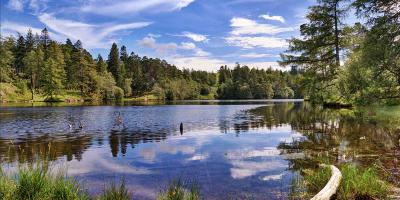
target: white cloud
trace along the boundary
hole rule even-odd
[[[282,174],[273,175],[265,176],[261,179],[264,181],[270,181],[275,180],[273,181],[280,180],[281,180],[284,174],[285,173],[280,173]]]
[[[267,14],[263,15],[258,16],[267,20],[271,20],[278,21],[282,23],[286,22],[285,21],[285,19],[281,16],[271,16]]]
[[[175,51],[178,47],[179,46],[175,43],[172,43],[160,44],[156,42],[155,38],[150,36],[147,36],[142,39],[138,41],[139,45],[143,46],[148,48],[155,49],[157,53],[161,55],[166,55],[175,52]]]
[[[283,39],[275,37],[261,36],[252,37],[250,36],[229,36],[225,38],[226,42],[231,45],[249,49],[257,47],[270,48],[283,48],[287,46],[287,42]]]
[[[146,11],[153,12],[165,12],[170,11],[179,10],[187,6],[195,0],[128,0],[122,1],[106,0],[93,0],[88,3],[82,7],[81,11],[92,13],[103,15],[113,16],[131,14],[136,14],[140,12]]]
[[[196,154],[190,158],[186,160],[189,161],[200,161],[205,160],[209,158],[209,154],[207,153],[203,153],[205,154]]]
[[[191,50],[196,48],[196,45],[194,43],[188,42],[183,42],[182,41],[181,46],[182,49]]]
[[[247,63],[245,62],[240,64],[245,65],[246,65],[252,68],[267,69],[271,68],[272,69],[274,70],[287,71],[289,70],[289,68],[285,68],[280,66],[278,62],[259,62]]]
[[[23,3],[23,1],[21,0],[9,0],[7,5],[9,9],[16,10],[14,11],[22,12],[24,8]]]
[[[40,34],[42,30],[41,28],[32,27],[29,25],[13,22],[8,21],[4,21],[0,23],[2,24],[1,28],[1,32],[3,36],[14,36],[18,33],[22,34],[26,34],[29,29],[31,29],[33,34]],[[65,41],[66,37],[51,31],[49,31],[49,36],[54,40],[61,42]]]
[[[211,54],[207,52],[198,47],[193,43],[189,42],[183,42],[179,45],[175,43],[157,43],[156,39],[149,35],[138,41],[139,45],[155,50],[157,54],[161,55],[162,56],[170,55],[175,53],[177,49],[193,51],[193,56],[202,57],[208,56]]]
[[[243,54],[239,55],[242,57],[249,58],[258,58],[273,57],[277,57],[277,55],[268,54],[256,53],[246,53],[248,54]]]
[[[251,35],[262,34],[275,35],[279,33],[292,31],[296,29],[289,27],[280,27],[268,24],[262,24],[258,23],[255,21],[250,19],[238,17],[235,17],[231,19],[231,27],[233,27],[233,29],[231,32],[232,35]]]
[[[283,162],[277,161],[272,160],[272,161],[261,162],[251,161],[232,161],[231,163],[233,167],[230,169],[231,175],[232,178],[237,179],[241,179],[249,177],[257,174],[262,172],[266,172],[275,170],[284,169],[286,168],[286,166]]]
[[[209,40],[206,35],[199,34],[190,32],[183,32],[182,35],[178,35],[181,36],[186,37],[196,42],[207,42]]]
[[[221,67],[219,66],[224,65],[228,63],[227,61],[210,57],[202,56],[204,57],[196,56],[191,56],[187,57],[179,56],[180,55],[172,57],[167,58],[168,62],[172,63],[173,64],[179,68],[188,68],[196,70],[212,71],[216,71]]]
[[[151,22],[138,22],[123,24],[91,24],[75,21],[64,19],[59,19],[50,14],[44,13],[38,16],[40,21],[53,31],[57,33],[65,36],[72,39],[76,40],[80,39],[83,43],[84,47],[89,49],[96,48],[108,48],[111,43],[117,39],[113,37],[118,31],[135,29],[145,27],[151,24]]]

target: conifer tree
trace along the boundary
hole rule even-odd
[[[32,100],[34,99],[34,95],[36,86],[38,85],[38,81],[41,73],[44,67],[44,54],[40,47],[36,49],[33,49],[29,52],[27,54],[23,61],[24,61],[24,65],[25,65],[29,74],[30,82],[31,96]]]
[[[96,65],[96,69],[98,73],[103,73],[107,72],[107,65],[104,61],[101,55],[99,53],[98,56]]]
[[[25,39],[24,38],[22,35],[19,35],[16,46],[14,56],[15,54],[15,61],[14,66],[17,74],[24,72],[24,66],[23,59],[26,53]]]
[[[115,79],[116,80],[117,80],[119,68],[120,63],[119,58],[119,53],[118,48],[116,43],[113,43],[109,54],[107,62],[108,66],[108,70],[111,72]]]
[[[301,38],[294,38],[289,41],[289,49],[283,54],[281,54],[282,60],[280,64],[285,66],[288,65],[299,65],[305,68],[308,79],[307,86],[309,90],[310,99],[314,101],[322,102],[330,99],[336,88],[334,81],[337,77],[340,64],[340,52],[342,47],[340,39],[342,34],[341,27],[341,20],[343,17],[344,11],[339,4],[344,0],[318,0],[318,5],[310,7],[307,15],[308,23],[301,25],[300,28]]]
[[[64,61],[64,57],[61,49],[57,43],[53,41],[51,41],[48,47],[48,57],[46,61],[45,62],[42,80],[43,85],[43,89],[46,96],[52,100],[54,100],[55,96],[55,95],[59,95],[64,87],[63,83],[65,78]]]

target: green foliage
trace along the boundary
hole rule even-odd
[[[224,77],[222,82],[220,78],[221,83],[218,88],[218,98],[223,99],[260,99],[283,98],[302,98],[303,96],[302,92],[296,80],[303,76],[301,73],[292,73],[269,70],[250,69],[246,66],[241,66],[238,64],[233,70],[223,67],[220,68],[219,75]]]
[[[305,75],[307,78],[303,83],[303,87],[307,88],[306,93],[311,100],[319,103],[337,99],[337,77],[339,72],[340,62],[340,51],[343,47],[341,40],[342,36],[341,26],[341,22],[343,18],[345,8],[342,8],[340,3],[344,0],[320,0],[317,5],[310,7],[307,16],[308,22],[300,26],[301,38],[294,38],[289,41],[289,48],[286,53],[281,55],[282,58],[281,65],[298,65],[305,69]]]
[[[119,101],[123,99],[124,95],[124,90],[116,86],[114,86],[113,89],[114,98]]]

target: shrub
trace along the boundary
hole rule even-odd
[[[116,100],[122,100],[124,96],[124,91],[120,88],[116,86],[113,87],[114,96]]]

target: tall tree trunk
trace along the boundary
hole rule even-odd
[[[34,84],[33,77],[33,73],[31,73],[31,96],[32,102],[34,99]]]
[[[336,61],[336,65],[339,66],[340,66],[340,55],[339,42],[339,38],[338,21],[338,14],[337,10],[339,2],[339,0],[335,0],[334,9],[335,31],[335,45]]]

